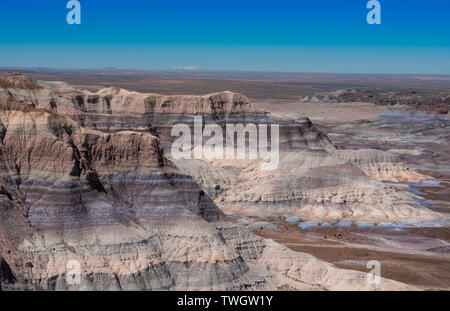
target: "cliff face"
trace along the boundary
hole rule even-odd
[[[379,287],[368,286],[365,273],[338,269],[307,254],[290,251],[274,242],[259,238],[243,227],[230,223],[222,210],[238,210],[244,213],[278,214],[287,211],[297,211],[316,218],[343,217],[392,219],[436,217],[432,212],[404,203],[395,207],[402,212],[389,214],[383,210],[385,201],[374,206],[372,201],[384,195],[384,200],[405,200],[404,196],[397,197],[372,179],[370,165],[385,161],[383,157],[353,155],[337,150],[326,136],[318,131],[308,119],[288,120],[253,111],[245,96],[228,92],[203,96],[168,96],[141,94],[115,89],[106,89],[93,94],[76,90],[65,84],[27,80],[25,86],[14,80],[0,84],[0,282],[3,288],[62,290],[96,289],[103,290],[166,290],[275,289],[283,285],[299,289],[407,289],[405,285],[385,279]],[[258,160],[231,161],[173,160],[163,150],[173,142],[169,129],[180,120],[190,125],[195,114],[204,115],[211,122],[269,122],[281,124],[280,148],[281,155],[280,170],[260,171]],[[74,260],[80,264],[81,284],[73,285],[67,282],[68,264]]]
[[[238,253],[225,244],[215,226],[223,218],[223,214],[190,178],[180,172],[164,156],[158,138],[150,134],[127,132],[108,134],[82,128],[69,118],[43,109],[35,109],[9,98],[2,98],[0,117],[2,128],[2,173],[4,200],[2,223],[2,252],[7,261],[15,264],[14,270],[18,279],[25,279],[36,289],[66,289],[67,285],[62,271],[66,271],[66,262],[77,259],[85,270],[82,283],[83,289],[167,289],[177,286],[181,288],[201,288],[204,279],[210,279],[211,272],[236,271],[233,275],[211,281],[210,287],[240,284],[239,279],[248,269]],[[190,265],[186,268],[184,256],[188,256]],[[177,270],[177,277],[172,276],[171,269]],[[255,241],[255,248],[262,242]]]
[[[139,131],[152,131],[154,127],[169,123],[178,116],[199,114],[211,116],[236,115],[254,112],[247,98],[243,95],[229,92],[215,93],[202,96],[167,96],[156,94],[147,94],[132,92],[118,88],[106,88],[95,93],[78,90],[63,82],[48,82],[32,80],[20,75],[9,77],[0,77],[0,93],[13,97],[24,102],[33,107],[47,109],[60,114],[67,115],[81,125],[94,129],[110,132],[133,129]]]

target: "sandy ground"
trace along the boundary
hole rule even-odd
[[[370,103],[353,102],[351,103],[304,103],[295,101],[266,100],[268,101],[256,101],[252,104],[257,108],[270,112],[273,114],[282,114],[292,118],[303,116],[309,117],[313,121],[333,121],[337,120],[346,121],[353,121],[374,118],[387,109],[386,107],[380,106]]]
[[[446,253],[441,256],[436,254],[417,252],[413,249],[398,249],[394,247],[377,247],[377,243],[380,233],[366,232],[356,232],[352,230],[329,229],[325,230],[312,230],[304,231],[295,225],[286,222],[281,219],[271,219],[267,220],[276,226],[280,231],[274,231],[264,227],[251,229],[255,234],[265,238],[272,239],[296,251],[309,253],[323,260],[334,264],[340,268],[350,269],[368,272],[367,263],[372,260],[380,261],[381,268],[381,276],[419,287],[424,290],[447,290],[450,286],[450,274],[443,271],[450,271],[450,259]],[[433,241],[434,235],[440,231],[439,238],[449,240],[448,231],[444,228],[426,228],[433,237],[429,239],[422,238],[413,242],[424,246]],[[391,236],[392,233],[386,232],[382,235],[393,241],[397,241],[406,246],[405,239],[414,236],[416,232],[405,232]]]

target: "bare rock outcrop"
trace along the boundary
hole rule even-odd
[[[261,160],[175,160],[176,166],[193,177],[208,193],[222,210],[228,213],[237,213],[254,216],[279,216],[287,214],[293,214],[312,221],[327,222],[339,219],[377,223],[405,221],[430,221],[443,217],[423,206],[418,197],[410,193],[400,191],[391,185],[392,182],[421,180],[427,177],[410,169],[400,161],[397,155],[377,150],[338,150],[325,135],[316,129],[308,119],[300,119],[295,122],[291,120],[277,119],[280,129],[280,155],[279,164],[276,170],[265,171],[261,169]]]
[[[247,97],[241,94],[226,92],[209,94],[202,96],[180,95],[167,96],[156,94],[147,94],[130,91],[114,87],[102,89],[95,93],[76,89],[63,82],[53,82],[34,80],[19,74],[7,77],[0,77],[0,94],[11,96],[34,107],[48,109],[70,117],[81,125],[91,128],[109,132],[133,129],[139,131],[148,131],[159,125],[165,124],[175,116],[200,114],[212,116],[235,115],[246,113],[250,113],[254,111]]]
[[[71,117],[80,125],[110,133],[121,131],[149,132],[159,137],[162,147],[169,151],[175,138],[171,136],[171,127],[179,122],[190,125],[193,133],[193,116],[204,116],[204,126],[213,123],[221,125],[225,131],[225,124],[278,124],[280,128],[280,164],[277,170],[270,172],[260,171],[260,161],[231,161],[177,160],[176,165],[195,180],[207,194],[213,197],[220,208],[248,213],[281,213],[290,212],[320,220],[341,217],[364,221],[388,222],[437,219],[439,215],[422,206],[414,195],[398,191],[382,181],[400,182],[424,180],[428,177],[411,170],[402,163],[396,154],[375,150],[340,150],[305,117],[294,120],[280,116],[273,116],[254,109],[245,96],[228,92],[197,96],[166,96],[154,94],[143,94],[118,88],[107,88],[94,93],[75,89],[65,83],[57,82],[31,81],[32,86],[41,88],[39,94],[30,86],[28,90],[15,88],[0,89],[0,93],[15,93],[16,97],[36,107],[46,108]],[[27,79],[17,75],[8,78],[13,86],[16,78],[20,81]],[[343,91],[335,93],[340,96],[347,93]]]
[[[292,120],[255,111],[245,96],[228,92],[197,96],[168,96],[145,94],[110,88],[94,93],[75,89],[65,83],[36,81],[17,75],[0,81],[0,258],[2,270],[0,277],[2,288],[62,290],[214,290],[275,289],[286,284],[295,289],[409,289],[404,284],[384,279],[379,286],[368,286],[366,273],[339,269],[308,254],[294,252],[272,241],[256,237],[247,229],[229,222],[225,212],[236,211],[246,214],[273,215],[287,212],[305,215],[314,219],[349,218],[364,220],[391,221],[406,219],[432,219],[439,216],[414,202],[414,198],[381,183],[375,171],[397,161],[385,155],[340,150],[307,119]],[[195,115],[205,116],[205,123],[280,124],[280,167],[273,171],[260,170],[260,160],[175,161],[165,151],[175,138],[170,135],[170,128],[179,121],[192,126]],[[74,263],[78,263],[81,275],[79,284],[71,284],[68,275]],[[407,170],[392,168],[405,174]]]
[[[150,134],[131,132],[108,134],[82,128],[69,118],[47,110],[31,108],[24,103],[7,100],[0,111],[0,118],[4,128],[2,148],[2,179],[5,184],[4,197],[9,200],[2,205],[1,252],[7,262],[15,263],[14,270],[19,279],[27,280],[36,289],[69,289],[64,274],[69,260],[77,260],[84,271],[80,289],[169,289],[176,286],[190,288],[219,288],[227,286],[240,286],[240,279],[248,269],[238,253],[226,245],[213,224],[222,220],[223,214],[190,178],[180,172],[164,156],[158,138]],[[207,286],[202,283],[213,274],[220,274],[223,269],[229,276],[213,278]]]
[[[15,88],[7,90],[30,105],[46,108],[71,117],[80,125],[110,133],[125,131],[149,132],[159,137],[163,148],[169,151],[175,138],[171,136],[171,127],[179,122],[190,125],[193,133],[193,116],[204,116],[204,126],[213,123],[221,125],[225,131],[226,124],[278,124],[280,128],[280,163],[276,171],[267,172],[260,169],[260,161],[238,160],[178,160],[174,163],[188,175],[193,177],[206,193],[212,197],[222,210],[254,214],[274,214],[293,213],[316,220],[326,220],[345,218],[362,221],[386,222],[432,220],[439,218],[439,214],[433,212],[422,206],[418,197],[397,190],[383,181],[400,182],[424,180],[428,177],[410,169],[401,162],[398,155],[377,150],[338,150],[326,135],[319,131],[308,118],[293,120],[280,116],[268,115],[253,108],[245,96],[228,92],[197,96],[167,96],[132,92],[117,88],[107,88],[94,93],[75,89],[65,83],[55,82],[34,81],[34,86],[42,88],[38,94],[31,86],[25,95]],[[27,78],[16,76],[8,78],[23,80]],[[343,90],[336,95],[347,94]],[[170,158],[170,153],[165,154]]]
[[[109,134],[83,128],[69,118],[44,109],[37,109],[14,99],[3,97],[0,107],[1,133],[0,250],[1,255],[1,289],[62,290],[188,290],[197,289],[212,290],[276,288],[280,279],[288,278],[294,288],[304,288],[303,276],[313,272],[313,264],[324,264],[310,256],[306,266],[297,253],[289,264],[304,269],[299,276],[276,267],[263,255],[274,246],[245,229],[227,222],[224,215],[190,177],[179,171],[164,155],[158,138],[148,133],[124,132]],[[355,288],[366,289],[365,273],[358,273],[358,283],[354,279],[355,272],[340,270],[325,264],[326,275],[338,271],[344,279],[339,279],[339,283],[350,284]],[[80,284],[72,285],[67,279],[72,262],[78,262],[81,274]],[[327,278],[319,277],[314,281],[324,289],[335,283]],[[404,289],[402,284],[386,280],[386,286]]]

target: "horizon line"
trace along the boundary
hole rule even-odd
[[[68,71],[72,70],[77,71],[101,71],[118,72],[122,71],[147,72],[161,72],[184,73],[215,73],[213,72],[222,73],[256,73],[279,74],[318,74],[341,75],[370,75],[375,76],[379,75],[388,76],[439,76],[450,77],[450,73],[436,73],[438,74],[430,73],[385,73],[381,72],[377,73],[369,72],[336,72],[314,71],[315,72],[307,71],[303,72],[297,71],[288,71],[254,70],[240,70],[232,69],[228,70],[214,69],[175,69],[171,68],[163,69],[147,69],[125,68],[119,68],[114,66],[108,67],[91,68],[71,67],[44,67],[0,66],[0,70],[8,71],[13,70],[53,70]]]

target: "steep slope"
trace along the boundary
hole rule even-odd
[[[210,287],[240,284],[238,280],[248,269],[238,254],[224,243],[211,221],[219,221],[223,215],[190,178],[178,172],[174,165],[164,158],[157,138],[149,134],[123,132],[111,135],[81,128],[69,118],[44,110],[31,108],[19,102],[8,100],[2,107],[0,118],[4,127],[3,144],[4,168],[3,179],[16,187],[16,192],[20,193],[24,213],[3,218],[2,230],[7,238],[1,241],[12,241],[12,245],[2,245],[2,252],[9,263],[25,262],[16,272],[21,278],[30,279],[36,288],[51,289],[66,289],[64,274],[67,262],[71,260],[78,260],[87,271],[81,285],[87,289],[168,289],[176,286],[190,288],[201,287],[211,273],[218,274],[223,270],[237,272],[222,279],[211,280]],[[170,276],[173,268],[176,272],[176,278]],[[14,205],[4,209],[16,211]],[[185,261],[190,262],[186,268]]]

